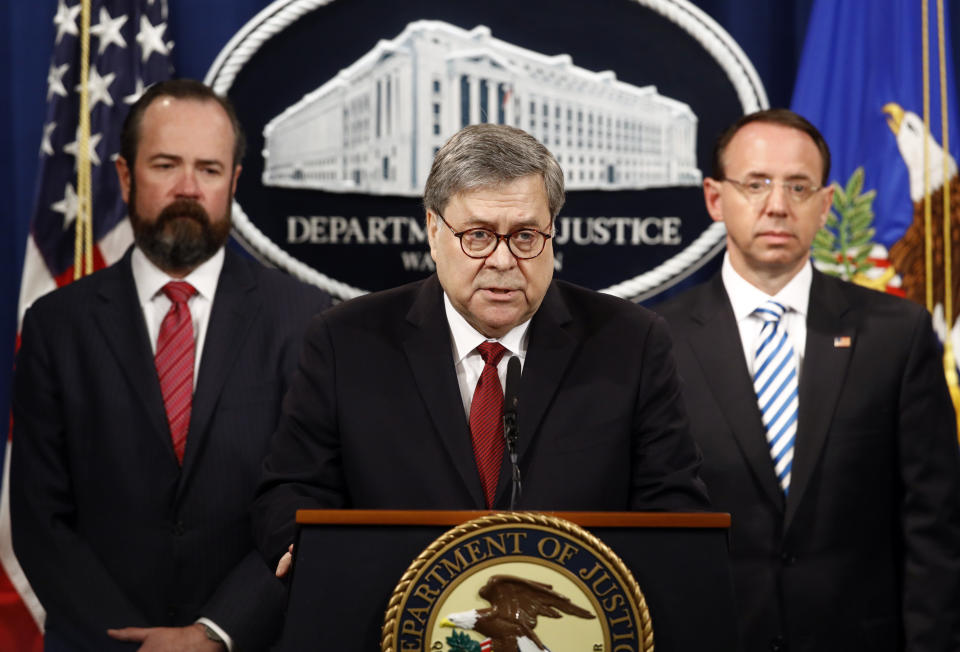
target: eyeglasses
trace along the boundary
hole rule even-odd
[[[534,229],[526,228],[517,230],[507,234],[500,234],[486,228],[474,228],[456,232],[438,211],[437,216],[451,231],[453,235],[459,239],[462,251],[470,258],[479,259],[488,257],[496,250],[501,240],[505,240],[509,250],[517,259],[531,259],[540,255],[544,249],[547,241],[552,235]]]
[[[773,190],[774,185],[778,184],[782,186],[788,199],[796,204],[803,203],[823,187],[803,179],[779,182],[767,177],[751,177],[744,181],[739,181],[732,179],[721,179],[730,183],[740,190],[749,200],[759,202],[766,200]]]

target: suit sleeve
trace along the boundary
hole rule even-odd
[[[265,463],[253,509],[254,538],[272,568],[294,540],[296,510],[304,508],[341,508],[347,503],[345,479],[343,475],[337,421],[336,378],[336,363],[329,332],[324,317],[315,317],[307,331],[298,367],[284,401],[280,421]]]
[[[287,596],[284,586],[274,573],[275,565],[269,567],[258,550],[251,550],[220,583],[217,589],[204,606],[200,615],[212,620],[232,638],[238,652],[266,649],[280,636]],[[309,315],[316,314],[329,307],[331,298],[325,293],[310,287],[307,295],[290,299],[290,305],[296,309],[294,316],[284,315],[284,319],[294,319],[301,326],[295,329],[281,355],[279,376],[284,379],[284,390],[281,395],[285,394],[297,364]]]
[[[256,550],[252,550],[219,585],[215,593],[207,602],[200,615],[213,621],[230,636],[237,651],[266,650],[280,635],[287,596],[283,585]]]
[[[902,381],[898,419],[899,462],[902,487],[901,519],[903,530],[903,620],[908,651],[914,652],[960,650],[960,466],[955,415],[945,383],[940,351],[928,316],[925,312],[916,323]]]
[[[689,424],[683,401],[680,381],[665,321],[657,316],[645,336],[641,366],[641,377],[634,417],[634,441],[631,508],[642,510],[705,511],[711,509],[706,489],[698,474],[701,461],[700,453],[689,431]]]
[[[146,626],[150,624],[123,593],[76,529],[76,511],[67,452],[66,429],[61,406],[70,390],[59,383],[35,310],[25,315],[20,351],[17,358],[13,390],[13,437],[10,492],[11,530],[14,547],[19,561],[48,614],[48,619],[55,620],[85,637],[110,645],[104,631],[109,627]]]

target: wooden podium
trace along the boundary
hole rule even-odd
[[[297,512],[298,534],[286,621],[279,651],[328,650],[366,652],[380,650],[381,631],[388,600],[403,573],[428,545],[453,526],[495,512],[465,511],[302,510]],[[738,648],[727,540],[730,517],[724,513],[544,512],[579,525],[600,539],[627,565],[639,584],[651,612],[656,652],[732,652]]]

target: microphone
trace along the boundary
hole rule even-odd
[[[503,429],[506,447],[512,467],[512,484],[509,510],[515,510],[522,488],[520,473],[518,462],[517,443],[519,438],[518,417],[519,398],[518,394],[520,385],[521,369],[520,359],[516,356],[512,356],[508,362],[504,398],[503,421]]]

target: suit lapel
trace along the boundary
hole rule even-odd
[[[406,318],[411,327],[403,340],[403,347],[412,371],[415,382],[441,442],[461,476],[477,508],[485,508],[485,501],[474,457],[467,420],[463,410],[454,364],[450,332],[443,305],[442,290],[436,276],[430,276],[420,287],[416,298]]]
[[[228,250],[217,286],[205,338],[194,397],[181,478],[181,490],[195,465],[204,440],[209,430],[209,425],[227,379],[236,362],[237,356],[251,324],[261,311],[261,300],[256,291],[256,281],[250,269],[235,255]]]
[[[727,425],[763,492],[782,511],[784,507],[783,494],[776,478],[751,377],[746,365],[739,332],[720,274],[716,274],[700,295],[700,300],[691,313],[692,332],[687,339],[700,365]]]
[[[799,393],[798,431],[785,519],[785,529],[790,525],[820,457],[856,342],[853,318],[848,302],[835,281],[828,279],[818,272],[814,272],[811,290],[804,358]],[[836,337],[850,337],[849,346],[836,346]]]
[[[518,452],[521,459],[530,448],[534,434],[538,431],[554,396],[561,384],[561,380],[575,352],[578,340],[565,328],[571,323],[571,315],[555,284],[551,285],[530,326],[529,346],[522,375],[519,396],[519,427],[520,437]]]
[[[142,404],[149,429],[164,443],[164,450],[169,451],[169,462],[176,464],[170,433],[148,333],[133,279],[131,267],[131,248],[117,264],[98,273],[101,281],[98,293],[98,302],[94,307],[94,319],[106,339],[110,344],[109,348],[116,357],[118,365],[136,397]]]
[[[555,284],[551,284],[530,325],[528,350],[522,373],[519,394],[519,422],[518,461],[523,459],[532,446],[535,437],[550,436],[539,430],[577,347],[578,339],[567,330],[572,321],[570,313]],[[498,482],[495,504],[502,504],[502,498],[512,490],[512,469],[509,458],[505,456]]]

